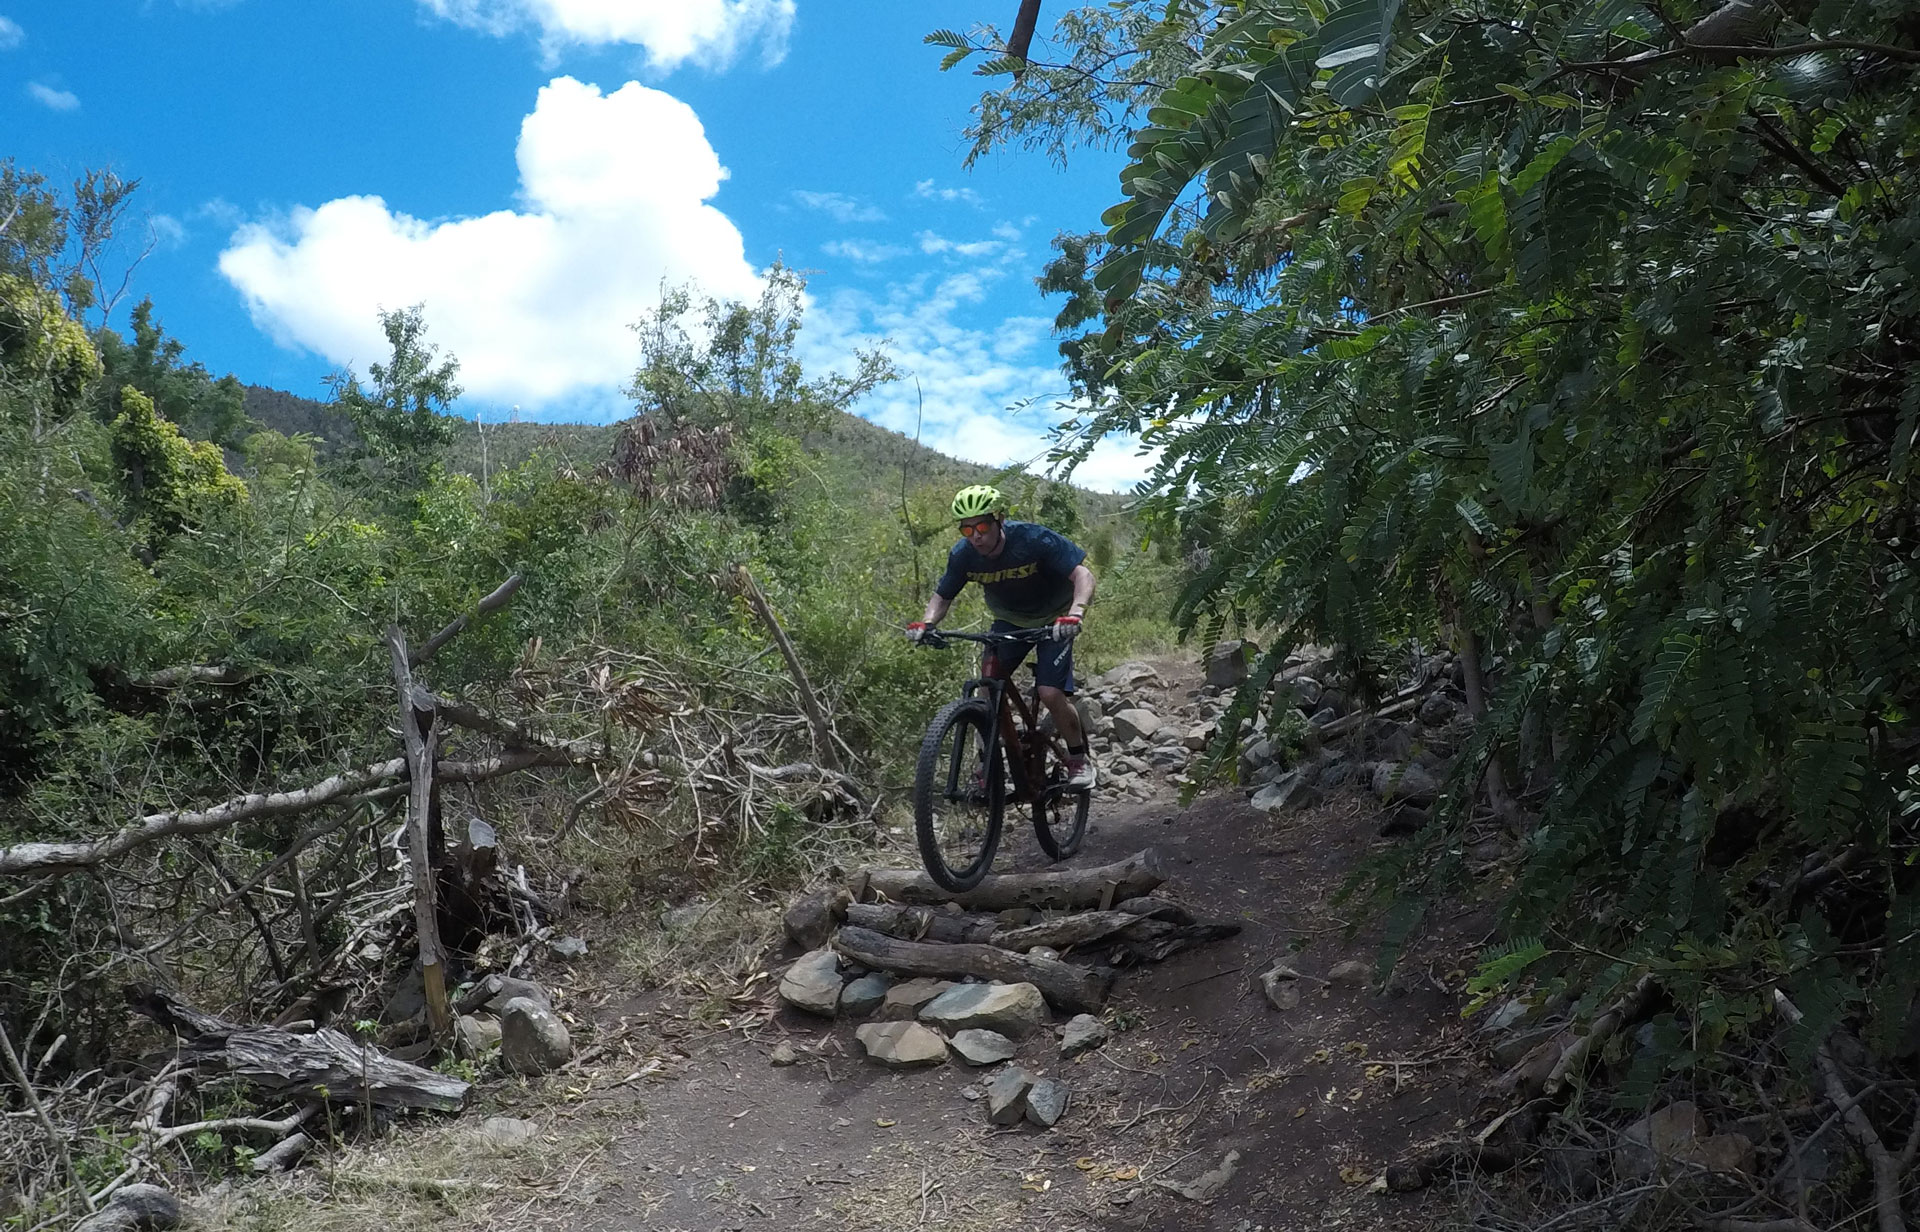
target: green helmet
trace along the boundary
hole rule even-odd
[[[998,489],[989,485],[974,485],[962,489],[954,497],[951,507],[953,519],[960,521],[994,513],[1004,514],[1007,509],[1006,499]]]

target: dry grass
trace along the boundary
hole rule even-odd
[[[482,1121],[466,1120],[338,1149],[320,1163],[278,1180],[239,1187],[202,1199],[207,1232],[384,1232],[430,1226],[445,1229],[516,1227],[568,1218],[571,1209],[592,1205],[605,1186],[597,1171],[612,1137],[605,1130],[572,1126],[546,1130],[520,1145],[503,1145],[488,1138]]]

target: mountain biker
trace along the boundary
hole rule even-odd
[[[1006,518],[1008,503],[996,487],[975,484],[957,492],[950,509],[963,538],[951,548],[947,566],[926,606],[922,619],[907,625],[907,637],[917,644],[946,614],[968,581],[980,582],[988,608],[995,618],[989,632],[1003,633],[1021,629],[1049,629],[1053,637],[1040,647],[1035,669],[1038,699],[1053,717],[1057,731],[1067,745],[1068,785],[1091,789],[1097,778],[1077,709],[1073,703],[1072,644],[1097,584],[1081,548],[1050,528]],[[1008,678],[1025,658],[1028,644],[989,656],[984,670],[997,678]]]

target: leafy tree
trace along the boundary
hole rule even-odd
[[[121,412],[112,425],[111,438],[114,462],[119,467],[129,507],[163,536],[170,535],[220,509],[248,499],[247,487],[241,480],[226,471],[220,449],[211,442],[188,440],[177,426],[157,414],[153,400],[130,385],[120,391]]]
[[[109,389],[131,384],[149,397],[162,417],[178,426],[186,436],[237,450],[251,425],[244,408],[245,388],[232,373],[216,380],[200,362],[184,363],[185,345],[167,335],[153,317],[153,304],[149,297],[134,308],[131,320],[132,344],[113,331],[102,331],[98,340]]]
[[[1711,1043],[1761,1013],[1757,989],[1778,982],[1811,1007],[1807,1039],[1858,1013],[1884,1056],[1904,1030],[1920,967],[1910,936],[1920,912],[1912,715],[1920,701],[1920,592],[1912,562],[1920,401],[1920,194],[1916,194],[1920,52],[1909,13],[1856,0],[1811,6],[1493,3],[1252,0],[1215,5],[1121,2],[1061,23],[1067,61],[1014,76],[991,35],[929,37],[1003,82],[981,101],[975,147],[1128,139],[1130,159],[1102,243],[1064,246],[1052,285],[1102,297],[1103,320],[1071,367],[1106,430],[1139,431],[1162,450],[1151,506],[1163,524],[1204,531],[1208,560],[1178,604],[1189,624],[1235,610],[1283,632],[1267,670],[1304,638],[1338,642],[1364,684],[1406,638],[1458,648],[1481,719],[1451,784],[1456,822],[1479,791],[1529,835],[1506,911],[1514,934],[1571,938],[1533,971],[1601,1001],[1637,969],[1652,969],[1710,1043],[1666,1058],[1679,1065],[1711,1063]],[[1444,826],[1378,878],[1402,938],[1426,893],[1459,870]]]
[[[350,368],[331,379],[336,404],[352,423],[384,480],[399,492],[419,491],[437,469],[442,452],[452,439],[455,424],[448,411],[463,391],[457,383],[458,360],[450,356],[442,359],[437,348],[425,340],[426,327],[422,305],[380,313],[380,322],[392,352],[387,362],[370,364],[371,390],[364,389]]]
[[[634,326],[642,342],[642,362],[628,391],[643,421],[630,426],[616,452],[621,472],[641,493],[672,492],[683,505],[690,494],[707,492],[756,524],[769,525],[780,513],[780,495],[803,467],[800,437],[829,427],[835,416],[877,386],[898,378],[890,361],[879,351],[855,351],[852,372],[808,378],[795,351],[804,315],[804,278],[780,263],[767,270],[761,295],[753,304],[707,298],[697,303],[691,290],[663,288],[660,304]]]

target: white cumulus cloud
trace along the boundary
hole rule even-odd
[[[461,360],[460,380],[474,399],[606,418],[638,362],[637,339],[629,327],[657,301],[660,284],[694,282],[706,293],[728,299],[756,296],[759,283],[734,223],[709,203],[727,174],[691,107],[664,93],[631,82],[611,94],[563,75],[542,88],[521,129],[516,153],[524,208],[445,220],[416,219],[372,195],[346,197],[238,229],[218,261],[221,271],[243,296],[256,323],[282,342],[358,368],[386,356],[377,311],[423,304],[430,339]]]
[[[666,70],[688,61],[715,68],[731,62],[747,47],[758,43],[769,64],[782,59],[795,12],[795,0],[418,0],[428,11],[458,24],[500,36],[524,29],[537,30],[550,54],[568,46],[634,45],[644,48],[654,68]]]
[[[67,112],[77,110],[80,106],[80,98],[72,92],[37,82],[31,82],[26,85],[26,93],[34,101],[54,111]]]
[[[17,23],[0,14],[0,52],[14,49],[21,45],[25,38],[25,34],[22,28]]]
[[[1015,316],[986,326],[966,324],[966,317],[1002,279],[1024,276],[1024,254],[1014,251],[997,264],[940,276],[925,274],[896,283],[880,296],[849,288],[815,303],[803,339],[808,370],[833,368],[856,348],[883,346],[906,378],[873,392],[856,410],[875,422],[910,436],[918,430],[922,443],[951,456],[992,465],[1024,464],[1039,472],[1047,470],[1052,428],[1076,414],[1046,318]],[[1112,438],[1101,442],[1074,474],[1074,483],[1102,490],[1128,490],[1151,469],[1154,459],[1140,454],[1135,441]]]

